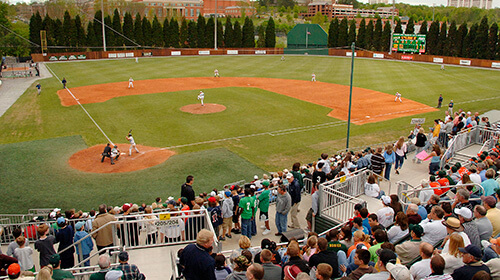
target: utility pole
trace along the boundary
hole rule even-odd
[[[215,30],[214,39],[215,37],[214,44],[214,49],[217,50],[217,23],[218,19],[217,14],[217,0],[215,0]]]
[[[355,42],[352,42],[351,47],[351,53],[352,51],[351,58],[351,68],[350,85],[349,104],[348,119],[347,136],[346,147],[346,151],[348,150],[349,146],[350,129],[351,119],[351,111],[352,97],[353,77],[354,64],[355,50]]]
[[[107,51],[106,48],[105,30],[104,17],[104,6],[103,4],[104,0],[101,0],[101,14],[102,25],[103,41],[103,49],[105,53]]]
[[[395,6],[395,0],[393,0],[392,14],[391,27],[391,37],[390,42],[389,55],[393,54],[392,53],[392,46],[394,30],[395,29],[394,26],[394,22]]]

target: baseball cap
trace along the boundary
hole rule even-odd
[[[268,187],[270,184],[270,182],[268,181],[263,181],[261,184],[266,187]]]
[[[53,254],[49,259],[49,263],[53,265],[53,266],[57,265],[60,261],[60,259],[61,259],[59,254]]]
[[[176,201],[172,199],[173,200],[168,200],[167,205],[168,207],[168,204],[176,206],[174,205],[176,205]]]
[[[294,280],[297,276],[298,274],[302,272],[300,268],[296,265],[291,265],[293,266],[286,266],[284,270],[285,276],[285,278],[292,279]]]
[[[212,191],[210,194],[211,197],[214,197],[218,194],[214,191]]]
[[[62,224],[66,222],[65,218],[63,217],[59,217],[57,220],[57,224]]]
[[[123,271],[121,270],[111,270],[107,272],[105,276],[105,280],[120,280],[123,275]]]
[[[472,212],[469,208],[463,207],[461,208],[456,208],[454,209],[454,213],[461,216],[466,219],[472,219]]]
[[[12,275],[10,276],[16,275],[21,272],[20,265],[17,263],[13,263],[9,265],[7,271],[8,275]]]
[[[417,224],[410,224],[409,227],[410,231],[412,231],[418,236],[416,237],[421,237],[423,235],[424,231],[422,227],[423,226],[421,226]]]
[[[386,267],[387,269],[395,280],[411,280],[412,278],[408,269],[406,266],[400,264],[396,264],[388,263]]]
[[[128,252],[124,251],[123,251],[121,252],[120,252],[118,256],[119,258],[119,260],[123,261],[127,261],[129,259],[129,255]]]
[[[225,193],[225,196],[230,197],[231,196],[231,192],[229,191],[225,191],[224,195]]]
[[[388,196],[384,195],[381,197],[381,201],[382,200],[384,204],[389,205],[391,202],[391,198]]]
[[[419,198],[418,197],[414,197],[410,199],[410,202],[414,204],[419,205],[421,202]]]
[[[238,267],[243,268],[250,266],[250,264],[248,260],[245,256],[241,255],[234,259],[234,263],[238,265]]]
[[[257,180],[259,178],[258,175],[254,175],[254,179]]]
[[[181,200],[181,201],[183,204],[187,204],[188,203],[188,199],[186,197],[182,197]]]
[[[481,259],[482,257],[482,253],[480,248],[475,245],[471,244],[464,248],[462,247],[459,248],[459,251],[463,253],[467,253],[473,256],[477,259]]]
[[[76,223],[75,228],[77,230],[82,229],[80,228],[84,227],[85,223],[82,221],[80,221]]]
[[[129,210],[131,206],[131,204],[130,203],[126,203],[122,206],[122,210],[125,212]]]
[[[288,179],[293,178],[293,174],[289,173],[286,175],[287,180]]]
[[[262,240],[261,243],[261,248],[264,249],[269,249],[271,247],[272,241],[269,239],[266,238]]]
[[[216,196],[213,196],[208,198],[208,202],[215,203],[217,201],[215,197]]]

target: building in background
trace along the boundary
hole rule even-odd
[[[352,6],[354,5],[339,4],[335,4],[330,1],[314,1],[308,4],[308,12],[300,14],[305,18],[312,17],[318,13],[320,13],[325,16],[330,20],[335,17],[341,19],[345,18],[350,19],[355,19],[358,15],[361,17],[373,17],[378,14],[382,18],[387,18],[392,17],[393,11],[393,7],[380,7],[376,9],[357,9]],[[397,16],[398,14],[398,9],[394,9],[394,15]]]
[[[475,7],[485,9],[491,9],[492,7],[492,0],[448,0],[447,5],[448,6],[457,7],[461,7],[470,8]]]

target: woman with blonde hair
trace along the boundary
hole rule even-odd
[[[464,264],[462,260],[462,254],[459,250],[460,247],[465,247],[463,238],[460,234],[452,233],[449,238],[449,252],[441,254],[445,261],[445,265],[444,274],[451,274],[456,269],[463,266]]]
[[[250,239],[246,236],[245,235],[241,235],[239,240],[238,242],[239,248],[236,249],[231,253],[230,258],[231,263],[234,263],[234,259],[239,256],[240,256],[243,251],[245,250],[249,250],[252,254],[252,259],[255,255],[255,251],[250,248],[251,247],[251,243]]]
[[[405,139],[402,135],[397,142],[395,144],[395,154],[396,158],[395,167],[395,173],[398,174],[399,174],[399,169],[401,169],[403,164],[405,155],[407,151],[407,146],[405,142]]]
[[[51,265],[50,265],[43,267],[38,273],[36,277],[36,280],[52,280],[53,269]]]
[[[303,259],[308,262],[309,262],[309,258],[313,255],[316,254],[318,246],[317,245],[318,238],[314,235],[313,235],[309,237],[307,241],[307,245],[305,246],[304,247]]]
[[[348,250],[348,255],[347,253],[348,258],[350,254],[355,248],[356,250],[356,246],[361,243],[364,244],[369,250],[370,246],[369,242],[370,240],[370,236],[364,233],[364,232],[360,230],[353,232],[353,237],[354,245],[352,245]]]

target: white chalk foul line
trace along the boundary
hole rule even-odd
[[[115,145],[114,144],[102,129],[97,123],[87,110],[84,107],[74,95],[68,87],[65,88],[68,92],[74,99],[81,108],[84,111],[94,124],[108,141],[110,143],[113,145]],[[62,82],[52,69],[47,65],[46,65],[49,70],[56,78],[59,82]]]

